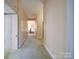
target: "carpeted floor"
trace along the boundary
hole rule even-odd
[[[43,46],[38,46],[34,37],[33,36],[29,36],[22,47],[14,52],[10,54],[9,59],[51,59],[51,58],[47,52],[44,48]]]

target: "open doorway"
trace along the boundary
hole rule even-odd
[[[28,30],[27,28],[28,33],[28,37],[30,35],[34,35],[35,36],[36,35],[36,31],[37,27],[36,22],[35,20],[28,20],[27,22],[27,26]]]

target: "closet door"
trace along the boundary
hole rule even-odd
[[[9,15],[4,15],[4,47],[8,49],[11,49],[12,47],[12,23],[11,16]]]
[[[5,25],[4,23],[5,27],[4,25],[5,29],[4,31],[5,41],[4,39],[5,48],[17,49],[18,47],[17,43],[18,45],[18,22],[17,15],[13,14],[9,15],[11,14],[3,16],[6,18],[4,19]]]
[[[12,47],[13,49],[17,49],[18,47],[18,20],[17,15],[11,15],[12,20],[11,18],[12,22]]]

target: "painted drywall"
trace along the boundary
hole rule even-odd
[[[11,9],[12,7],[12,11],[13,9],[16,13],[17,11],[17,6],[18,0],[4,0],[5,4],[6,2],[10,7]]]
[[[74,0],[67,0],[67,51],[69,52],[69,56],[70,56],[72,57],[67,59],[74,59],[74,13],[73,15],[74,11]]]
[[[66,38],[67,40],[66,35],[66,24],[67,26],[66,21],[66,0],[47,0],[44,5],[44,45],[48,48],[52,55],[53,57],[54,55],[54,59],[66,59],[69,57],[66,57],[66,52],[67,54],[66,49],[66,43],[67,45]]]
[[[5,3],[4,8],[4,13],[15,13],[14,10],[11,9],[7,3]]]
[[[21,47],[22,46],[24,42],[27,37],[27,32],[26,31],[27,25],[26,24],[27,18],[26,11],[25,13],[22,3],[21,5],[21,1],[19,1],[19,4],[18,9],[19,7],[18,11],[19,23],[19,47]]]
[[[42,35],[43,29],[42,31],[43,21],[43,5],[41,4],[42,5],[38,8],[40,8],[38,12],[36,21],[37,23],[37,34],[36,32],[37,35],[36,36],[38,40],[44,40],[42,39],[43,33]]]

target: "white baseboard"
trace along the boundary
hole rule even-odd
[[[56,59],[55,56],[54,56],[46,45],[44,45],[44,46],[50,55],[52,59]]]

